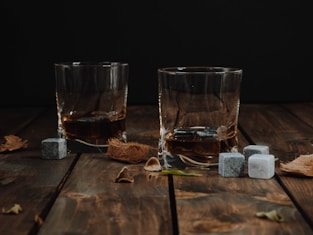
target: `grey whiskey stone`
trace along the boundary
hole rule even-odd
[[[237,152],[237,153],[228,152],[226,153],[220,153],[219,156],[219,161],[218,170],[220,175],[224,177],[239,177],[244,175],[245,156],[242,154]]]
[[[41,144],[42,148],[42,158],[45,159],[62,159],[66,157],[67,155],[67,146],[66,139],[62,138],[49,138],[42,140]]]
[[[275,173],[275,159],[274,155],[268,154],[252,154],[248,159],[248,174],[250,178],[267,179],[269,179],[273,177]]]
[[[248,145],[243,148],[243,154],[248,160],[249,156],[253,155],[254,154],[269,154],[269,147],[265,145]]]

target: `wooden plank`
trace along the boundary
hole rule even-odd
[[[300,109],[301,105],[290,105],[285,104],[283,108],[279,105],[245,105],[242,110],[240,121],[247,135],[257,144],[264,144],[270,146],[270,151],[283,162],[288,162],[303,154],[313,153],[313,128],[307,124],[312,120],[312,107],[308,109]],[[291,197],[295,204],[312,227],[313,227],[313,178],[301,178],[285,175],[276,167],[276,177]],[[290,111],[286,113],[286,107]],[[301,121],[299,118],[301,115]]]
[[[170,201],[168,194],[167,177],[159,174],[151,174],[144,171],[141,165],[127,165],[135,179],[135,183],[127,184],[113,183],[114,177],[125,164],[106,159],[105,154],[83,154],[40,230],[40,234],[139,234],[143,233],[154,234],[173,234],[172,222],[177,218],[171,218]],[[174,177],[174,181],[179,227],[181,234],[209,233],[248,234],[284,234],[288,233],[305,234],[313,233],[275,179],[267,180],[254,180],[247,177],[239,178],[225,178],[218,176],[216,167],[204,172],[204,177]],[[4,196],[9,203],[21,199],[26,206],[22,214],[15,216],[1,215],[0,234],[27,234],[36,232],[32,216],[39,212],[44,218],[73,166],[74,157],[65,159],[72,162],[58,161],[43,161],[40,157],[40,143],[43,138],[52,137],[56,132],[56,121],[53,109],[51,114],[47,113],[21,132],[22,137],[31,140],[29,149],[7,155],[0,160],[0,171],[6,184],[0,185],[0,201]],[[297,127],[290,127],[291,121],[299,120],[292,111],[286,114],[286,107],[277,106],[269,110],[263,105],[242,106],[240,116],[243,132],[239,137],[240,149],[249,143],[275,143],[270,146],[275,155],[284,156],[284,159],[294,158],[295,152],[299,153],[307,148],[310,141],[308,123],[297,124]],[[157,146],[158,136],[158,117],[157,107],[129,107],[128,118],[128,126],[129,140]],[[312,179],[303,184],[303,178],[293,181],[293,177],[286,177],[289,181],[282,184],[290,193],[296,195],[295,202],[303,200],[306,202],[298,206],[305,216],[310,214],[312,202]],[[256,218],[254,213],[259,210],[269,210],[274,208],[285,217],[286,222],[282,224]],[[255,112],[265,108],[259,117],[254,116]],[[256,122],[265,124],[255,129],[253,125]],[[289,148],[283,145],[286,141],[290,144]],[[291,143],[300,137],[300,142]],[[2,194],[8,187],[10,192]],[[278,175],[283,181],[285,176]],[[303,211],[305,203],[308,209]],[[290,148],[297,151],[290,153]],[[272,122],[273,117],[279,119]],[[285,135],[281,140],[281,132]],[[142,109],[147,115],[143,116]],[[14,196],[9,200],[10,194]],[[264,233],[259,228],[264,228]]]
[[[202,171],[193,169],[192,171],[204,174],[204,176],[198,177],[183,177],[175,176],[174,181],[177,209],[179,228],[181,234],[249,234],[308,234],[312,233],[311,227],[307,223],[284,190],[274,178],[267,180],[252,179],[248,177],[247,172],[243,178],[224,178],[218,175],[218,168],[213,168],[209,171]],[[285,122],[279,118],[284,118],[286,112],[281,110],[281,116],[277,115],[270,107],[261,105],[242,105],[239,116],[240,124],[240,130],[243,130],[243,135],[239,134],[240,152],[246,144],[262,144],[269,145],[274,152],[283,154],[286,149],[276,143],[284,142],[275,128]],[[256,217],[255,213],[259,211],[269,211],[274,209],[281,214],[285,220],[283,224],[261,219]],[[304,131],[304,135],[309,134],[303,126],[298,132]],[[268,111],[271,115],[269,117],[261,114]],[[261,135],[264,138],[254,138]],[[290,134],[285,136],[290,139]],[[247,140],[242,137],[246,136]],[[275,142],[271,142],[274,138]]]
[[[65,159],[61,160],[43,160],[41,157],[41,140],[48,137],[54,136],[56,132],[56,120],[52,110],[44,113],[27,125],[23,124],[25,118],[17,119],[13,122],[9,122],[9,126],[12,124],[17,124],[17,126],[24,126],[22,131],[18,131],[20,136],[24,139],[28,139],[29,143],[29,148],[18,151],[4,154],[0,154],[0,208],[8,208],[16,203],[21,205],[23,212],[17,215],[0,214],[0,234],[28,234],[32,231],[35,232],[37,228],[34,218],[36,214],[44,218],[53,203],[55,198],[58,194],[63,182],[72,166],[76,156],[72,155]],[[37,113],[35,109],[33,113]]]
[[[191,170],[194,172],[201,173],[205,176],[197,177],[187,177],[175,176],[174,180],[179,229],[179,233],[187,235],[194,234],[244,234],[251,235],[255,234],[259,235],[264,234],[268,235],[287,234],[311,234],[312,230],[297,210],[293,203],[274,179],[266,180],[252,179],[246,176],[239,178],[225,178],[219,176],[215,168],[210,171]],[[285,222],[280,223],[256,217],[256,213],[262,211],[270,211],[275,209],[280,215],[284,217]]]
[[[160,175],[160,173],[149,173],[143,170],[143,164],[139,165],[130,165],[121,163],[108,159],[105,154],[98,153],[82,154],[74,170],[41,229],[39,234],[67,234],[71,233],[90,234],[172,234],[172,222],[168,190],[168,181],[167,176]],[[127,108],[127,124],[126,128],[128,135],[128,141],[135,141],[143,144],[147,144],[156,149],[158,144],[159,133],[158,110],[156,106],[131,106]],[[114,183],[113,181],[123,166],[127,166],[134,177],[134,183]],[[59,214],[63,215],[61,218]]]
[[[16,135],[21,130],[28,125],[37,117],[45,111],[48,109],[44,107],[1,107],[0,110],[0,138],[1,138],[5,135],[15,134]]]
[[[158,107],[154,105],[155,106],[144,105],[146,106],[131,106],[127,107],[127,113],[126,125],[128,136],[128,141],[134,141],[149,145],[153,147],[157,148],[160,133],[159,130],[159,118]]]
[[[291,103],[283,105],[283,107],[287,109],[290,112],[294,114],[297,118],[303,122],[308,124],[311,127],[313,127],[313,102],[308,102],[306,103]],[[313,142],[312,143],[313,145]]]
[[[312,183],[313,183],[311,178],[295,177],[286,175],[279,172],[279,178],[283,185],[290,194],[301,211],[305,217],[312,226],[313,223],[313,209],[312,202],[313,194]],[[292,103],[284,105],[284,109],[285,108],[299,119],[309,126],[309,127],[313,128],[313,103]],[[313,145],[313,131],[309,142]],[[313,151],[308,151],[308,154],[313,154]]]
[[[272,153],[282,161],[289,161],[294,159],[301,154],[305,154],[313,152],[312,139],[313,128],[309,127],[306,123],[302,122],[294,115],[288,112],[279,105],[266,104],[262,105],[245,104],[241,108],[241,112],[239,116],[239,122],[245,134],[249,136],[255,144],[262,144],[270,146],[270,152]],[[307,118],[311,117],[309,113],[307,113]]]
[[[151,173],[147,172],[143,169],[143,165],[127,165],[108,159],[105,154],[98,154],[83,154],[74,169],[39,233],[47,235],[52,234],[149,234],[172,234],[172,223],[168,191],[168,183],[167,176],[160,175],[160,173]],[[115,178],[124,165],[128,167],[130,173],[134,178],[134,183],[114,183]]]

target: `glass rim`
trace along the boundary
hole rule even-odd
[[[66,62],[61,62],[55,63],[53,64],[57,67],[64,67],[62,66],[71,67],[109,67],[127,67],[128,65],[129,64],[124,62],[106,61],[71,61],[73,62],[68,61]]]
[[[235,73],[242,73],[242,69],[233,67],[212,66],[211,66],[179,66],[175,67],[169,67],[159,68],[158,71],[159,73],[163,73],[175,75],[194,74],[216,74]]]

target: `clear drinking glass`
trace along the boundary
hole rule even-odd
[[[128,87],[128,64],[117,62],[67,62],[55,64],[56,90],[56,95],[58,122],[58,131],[59,137],[63,137],[69,140],[73,140],[90,146],[101,147],[107,146],[108,139],[113,137],[125,142],[127,138],[125,124]]]
[[[159,99],[159,110],[160,128],[159,151],[160,156],[164,161],[164,167],[169,168],[178,159],[186,165],[205,167],[218,162],[218,156],[220,152],[224,152],[237,151],[238,142],[237,133],[237,129],[240,101],[240,87],[242,76],[242,70],[237,68],[215,67],[174,67],[158,69]]]

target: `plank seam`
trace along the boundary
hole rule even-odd
[[[55,192],[53,192],[51,198],[47,204],[47,205],[42,211],[39,216],[43,219],[43,221],[45,220],[54,204],[62,190],[66,182],[74,168],[80,158],[81,154],[77,154],[74,159],[68,170],[56,188]],[[38,224],[33,224],[35,225],[33,226],[28,234],[29,235],[33,235],[38,234],[39,229],[40,231],[40,226],[36,225]]]
[[[168,176],[168,178],[169,194],[170,200],[170,204],[172,219],[173,231],[173,235],[179,235],[178,217],[177,215],[175,190],[174,189],[173,177],[170,173]]]

